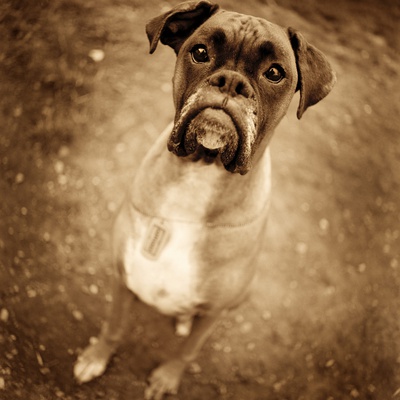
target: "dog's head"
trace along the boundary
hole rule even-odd
[[[275,128],[286,112],[295,92],[300,89],[300,102],[297,113],[299,119],[307,108],[324,98],[332,89],[336,78],[325,56],[313,46],[307,43],[301,34],[290,28],[286,30],[263,19],[237,13],[221,10],[218,6],[207,1],[199,1],[180,4],[168,12],[151,20],[147,25],[146,29],[150,44],[150,53],[154,52],[159,41],[173,48],[177,56],[173,86],[176,111],[175,122],[168,144],[169,150],[179,156],[193,155],[211,160],[219,155],[223,164],[228,171],[244,174],[249,171],[254,154],[261,143],[266,147]]]

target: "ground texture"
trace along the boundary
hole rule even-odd
[[[178,345],[170,320],[139,303],[132,316],[130,333],[104,376],[81,387],[73,380],[72,369],[77,354],[98,331],[110,300],[110,227],[130,177],[152,142],[173,117],[171,85],[174,57],[172,50],[162,46],[150,57],[144,29],[146,20],[177,2],[126,0],[3,0],[0,7],[0,399],[4,400],[28,399],[109,400],[141,399],[148,373]],[[265,242],[257,262],[260,269],[250,300],[224,318],[183,380],[179,395],[170,399],[297,400],[400,399],[400,66],[399,1],[294,1],[231,1],[221,2],[226,8],[263,17],[285,26],[294,26],[327,55],[338,73],[338,84],[326,100],[308,110],[300,122],[295,117],[298,95],[272,141],[273,203]]]

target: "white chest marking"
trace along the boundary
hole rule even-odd
[[[151,257],[142,249],[146,249],[148,237],[148,231],[154,223],[150,218],[143,216],[136,216],[143,220],[137,226],[139,231],[137,239],[129,238],[126,243],[124,260],[128,287],[144,302],[156,308],[161,312],[168,315],[185,314],[190,314],[200,301],[196,292],[197,278],[196,262],[192,255],[193,246],[201,228],[196,225],[167,221],[162,224],[168,232],[168,240],[156,257]]]

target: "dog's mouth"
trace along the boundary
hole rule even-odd
[[[235,126],[230,116],[224,111],[220,109],[207,108],[198,114],[188,124],[184,137],[183,143],[185,151],[188,155],[193,154],[202,157],[207,161],[211,161],[220,155],[222,163],[226,166],[230,164],[233,160],[237,151],[239,143],[239,136]]]
[[[183,108],[171,134],[168,144],[168,150],[179,156],[193,156],[195,160],[201,158],[208,162],[212,162],[219,156],[222,163],[228,171],[243,174],[247,173],[251,167],[252,146],[255,140],[255,116],[252,110],[245,110],[233,100],[227,101],[219,95],[213,96],[208,93],[206,97],[197,93],[189,99]]]

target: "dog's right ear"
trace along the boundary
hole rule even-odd
[[[156,49],[159,40],[164,44],[173,48],[176,54],[178,53],[180,48],[183,43],[193,32],[219,9],[219,6],[205,0],[196,2],[194,1],[180,4],[176,6],[169,11],[161,15],[150,20],[146,26],[146,31],[150,44],[150,53],[152,54]]]

